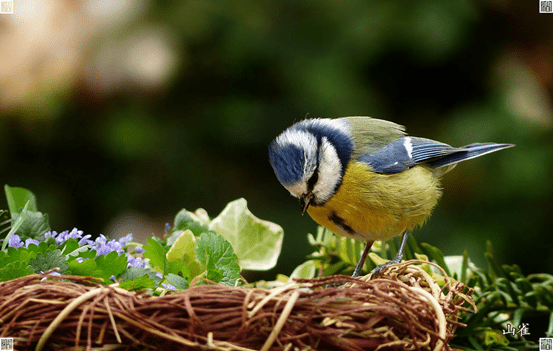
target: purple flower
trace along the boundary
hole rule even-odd
[[[140,246],[136,246],[134,249],[135,253],[138,254],[142,254],[146,251]]]
[[[78,241],[79,246],[82,246],[86,245],[89,241],[88,239],[92,236],[89,234],[86,235],[81,238],[79,242]]]
[[[166,289],[176,291],[177,289],[176,287],[171,284],[167,283],[161,283]]]
[[[118,240],[112,240],[108,241],[108,240],[102,233],[95,241],[87,240],[87,243],[92,246],[92,249],[97,251],[97,255],[106,255],[114,251],[120,255],[124,253],[124,248],[127,242],[132,241],[132,235],[130,234]]]
[[[34,244],[38,246],[39,245],[39,241],[34,239],[28,238],[27,240],[26,238],[25,244],[25,248],[28,248],[30,244]]]
[[[56,235],[57,237],[57,232],[55,231],[49,231],[44,234],[45,239],[51,238],[49,237],[55,238]],[[53,233],[55,234],[52,234]]]
[[[88,239],[88,244],[92,245],[93,246],[99,246],[104,245],[107,243],[107,239],[103,234],[99,234],[101,235],[94,240],[95,241],[89,240]]]
[[[18,248],[22,247],[24,244],[24,242],[22,242],[20,236],[16,234],[11,234],[9,238],[8,243],[9,246],[17,249]]]
[[[141,257],[134,257],[127,254],[128,263],[128,267],[145,268],[145,263]]]
[[[83,234],[83,231],[81,230],[76,229],[78,228],[73,228],[71,232],[67,235],[67,239],[66,240],[71,238],[72,239],[81,239]]]
[[[121,245],[117,242],[107,242],[109,243],[97,245],[96,248],[97,256],[102,255],[107,255],[114,251],[119,253],[117,254],[121,254],[122,250]]]
[[[102,234],[94,240],[90,240],[91,235],[89,234],[83,236],[83,231],[76,228],[74,228],[70,231],[65,231],[58,233],[55,231],[50,231],[44,234],[45,239],[53,238],[58,246],[70,239],[79,240],[79,246],[90,245],[92,250],[97,251],[97,256],[102,255],[107,255],[111,252],[115,251],[120,255],[124,253],[124,248],[133,238],[131,233],[117,240],[110,240]],[[12,243],[19,245],[19,244],[16,240]]]
[[[78,228],[73,228],[70,233],[68,230],[58,233],[55,231],[51,231],[44,234],[45,239],[51,238],[55,239],[56,245],[60,245],[69,239],[81,239],[83,234],[83,231],[76,229]]]
[[[123,246],[125,246],[127,243],[132,241],[133,239],[133,238],[132,234],[127,234],[126,236],[119,238],[118,242]]]

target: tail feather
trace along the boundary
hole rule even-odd
[[[427,163],[436,168],[444,167],[455,164],[459,162],[471,159],[493,152],[508,148],[515,146],[514,144],[481,143],[474,143],[458,148],[458,151],[438,158]]]

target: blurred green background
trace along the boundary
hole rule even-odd
[[[463,163],[443,178],[444,196],[427,224],[413,233],[417,239],[439,247],[444,253],[460,255],[467,248],[472,259],[482,266],[486,240],[491,239],[501,262],[520,265],[525,273],[552,272],[553,264],[550,241],[553,224],[553,14],[539,14],[538,1],[515,0],[335,1],[227,1],[15,0],[14,14],[0,16],[0,182],[30,189],[37,195],[40,210],[50,214],[52,228],[59,231],[75,227],[94,235],[103,233],[113,237],[131,232],[138,238],[164,233],[164,227],[182,207],[192,210],[203,206],[214,218],[230,200],[245,197],[253,214],[284,226],[284,248],[277,267],[268,273],[246,275],[250,279],[273,279],[276,273],[289,274],[311,251],[305,234],[317,230],[313,220],[299,215],[299,205],[277,181],[268,162],[267,147],[271,140],[289,125],[306,117],[332,117],[364,115],[391,120],[406,126],[409,134],[439,140],[456,146],[487,141],[516,143],[517,147]]]

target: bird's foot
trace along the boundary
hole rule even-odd
[[[400,263],[402,259],[401,257],[395,257],[395,258],[383,264],[379,265],[372,270],[371,275],[371,279],[375,277],[377,277],[381,275],[389,266]]]

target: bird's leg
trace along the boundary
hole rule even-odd
[[[365,248],[359,261],[352,275],[353,278],[357,278],[362,270],[364,266],[366,259],[374,241],[375,240],[371,241],[367,241]],[[335,283],[326,285],[327,288],[332,287],[337,287],[342,285],[346,283],[341,282],[343,283]]]
[[[408,236],[410,232],[406,230],[403,234],[400,246],[398,251],[395,257],[391,260],[374,268],[371,277],[374,277],[379,275],[382,273],[384,269],[393,264],[396,264],[401,262],[403,258],[403,255]]]
[[[359,261],[352,275],[353,279],[359,276],[364,266],[366,259],[374,241],[375,240],[371,241],[367,241],[365,248]]]

